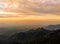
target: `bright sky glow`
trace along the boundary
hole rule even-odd
[[[45,0],[47,1],[43,0],[0,0],[0,18],[4,19],[3,18],[5,19],[6,17],[8,19],[9,16],[9,19],[13,19],[14,17],[14,19],[18,19],[17,18],[21,20],[22,19],[26,20],[24,19],[30,20],[35,19],[33,20],[37,19],[35,20],[49,19],[47,20],[52,19],[50,20],[55,19],[59,20],[58,19],[60,20],[60,2],[59,4],[60,0]],[[41,3],[40,4],[40,2],[41,2]],[[12,18],[11,18],[11,17],[12,17]]]
[[[19,13],[11,12],[0,11],[0,14],[9,14],[7,15],[12,14],[17,14]]]

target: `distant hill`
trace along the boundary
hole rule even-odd
[[[47,30],[43,28],[37,28],[36,30],[32,29],[28,31],[24,32],[17,33],[13,35],[7,39],[1,42],[3,42],[3,44],[60,44],[60,29],[56,30],[52,30],[51,32],[51,30]]]
[[[49,25],[45,27],[45,29],[50,30],[56,30],[60,29],[60,24],[56,24],[58,25]]]

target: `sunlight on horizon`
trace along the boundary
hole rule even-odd
[[[22,22],[26,21],[29,22],[29,21],[33,22],[33,21],[37,22],[35,21],[45,21],[43,22],[47,21],[45,22],[52,21],[60,22],[60,3],[58,3],[59,1],[56,2],[55,0],[54,1],[50,0],[50,2],[49,1],[45,1],[44,4],[42,0],[41,1],[37,0],[33,1],[35,0],[28,1],[30,0],[23,0],[25,1],[21,0],[0,0],[0,22],[17,22],[24,21]],[[46,3],[47,2],[48,2],[50,3]],[[36,3],[36,1],[37,1],[37,2]],[[42,3],[39,3],[40,2]],[[53,5],[53,6],[52,7],[52,5]]]

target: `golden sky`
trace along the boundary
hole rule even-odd
[[[55,1],[57,0],[45,0],[47,1],[43,0],[0,0],[0,22],[15,22],[26,21],[30,21],[28,20],[33,21],[56,21],[60,22],[60,0]]]

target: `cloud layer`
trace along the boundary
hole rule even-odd
[[[6,16],[9,17],[11,16],[12,18],[12,16],[15,17],[19,16],[20,18],[20,15],[43,15],[47,14],[60,15],[60,0],[45,0],[47,1],[43,0],[11,0],[13,1],[9,0],[0,0],[0,16],[3,17],[5,16],[6,18]],[[15,13],[17,14],[12,14]],[[1,13],[2,11],[2,15]]]

